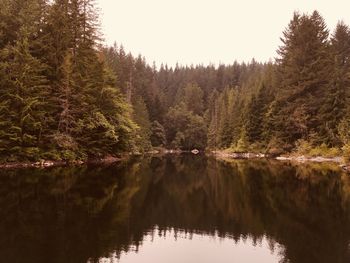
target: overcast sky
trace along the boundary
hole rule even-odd
[[[267,61],[276,57],[276,50],[280,43],[280,38],[284,29],[288,24],[295,10],[302,12],[311,12],[316,8],[325,19],[330,29],[333,30],[338,20],[342,20],[350,25],[350,0],[243,0],[239,1],[235,0],[97,0],[101,13],[102,30],[107,44],[111,44],[115,41],[119,44],[123,44],[126,50],[136,55],[141,54],[151,63],[155,61],[158,66],[162,63],[174,66],[177,61],[181,65],[219,63],[231,64],[234,60],[241,61],[249,61],[253,58],[259,61]]]

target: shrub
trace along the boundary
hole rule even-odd
[[[334,147],[330,148],[325,144],[324,143],[319,146],[317,146],[311,149],[309,153],[309,155],[314,157],[315,156],[333,157],[339,156],[341,153],[339,149]]]
[[[318,146],[313,146],[310,142],[301,139],[297,141],[296,146],[296,153],[302,155],[313,157],[319,156],[328,157],[335,157],[340,155],[341,153],[340,149],[333,147],[330,148],[324,143]]]
[[[274,136],[274,137],[271,138],[267,146],[266,151],[267,154],[273,157],[278,156],[286,152],[286,150],[288,147],[282,140]]]
[[[296,153],[298,154],[305,155],[309,155],[309,154],[312,149],[312,144],[309,142],[303,139],[301,139],[296,142]]]
[[[342,147],[342,149],[344,159],[346,162],[350,162],[350,143],[346,144]]]

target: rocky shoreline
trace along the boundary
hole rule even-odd
[[[339,164],[340,167],[345,171],[350,173],[350,163],[346,163],[344,162],[344,158],[340,156],[334,157],[326,157],[320,156],[310,157],[301,155],[301,156],[294,155],[286,156],[283,155],[279,156],[273,156],[261,153],[249,153],[251,152],[243,153],[239,153],[220,151],[213,151],[211,152],[216,158],[220,158],[225,159],[225,158],[232,159],[258,159],[260,158],[273,159],[281,161],[292,161],[300,163],[312,162],[316,162],[320,163],[325,162],[331,162]]]
[[[93,164],[91,165],[104,164],[109,164],[121,161],[126,159],[128,157],[126,156],[117,157],[115,156],[108,156],[104,158],[89,159],[84,161],[80,160],[72,161],[67,161],[43,160],[35,162],[16,162],[0,163],[0,169],[11,169],[32,168],[46,168],[59,166],[76,165]]]
[[[58,161],[44,160],[46,161],[30,162],[15,162],[1,163],[0,165],[0,169],[10,169],[29,168],[46,168],[56,166],[64,166],[68,164],[70,164],[70,162],[63,161]],[[71,162],[73,164],[80,164],[80,162]]]
[[[324,156],[309,157],[305,156],[301,155],[303,156],[278,156],[274,159],[283,161],[286,160],[295,161],[303,163],[304,162],[329,162],[342,163],[344,162],[342,157],[338,156],[339,157],[322,157]]]
[[[251,152],[243,153],[228,152],[222,151],[213,151],[211,152],[215,157],[224,158],[241,159],[245,159],[264,158],[269,158],[269,156],[261,153],[249,153]]]
[[[188,153],[192,152],[194,154],[198,154],[199,152],[198,150],[194,151],[184,151],[177,149],[154,148],[153,150],[143,153],[136,152],[132,153],[123,153],[118,156],[114,156],[110,155],[103,158],[99,158],[83,160],[66,161],[58,160],[44,160],[33,162],[23,161],[25,162],[8,162],[0,163],[0,169],[11,169],[32,168],[45,168],[59,166],[78,165],[82,165],[86,164],[87,165],[110,164],[118,162],[126,159],[132,156],[151,155],[176,154]]]
[[[192,151],[184,151],[177,149],[156,148],[152,150],[144,153],[137,153],[139,152],[131,153],[124,153],[118,156],[114,156],[110,155],[103,158],[99,158],[83,160],[66,161],[58,160],[43,160],[35,162],[30,162],[26,161],[22,162],[10,162],[0,163],[0,169],[10,169],[33,168],[45,168],[59,166],[80,165],[84,165],[84,164],[88,165],[109,164],[115,163],[126,159],[132,156],[151,155],[176,154],[189,153]],[[198,149],[197,151],[191,153],[195,154],[199,153]]]
[[[211,151],[209,155],[213,155],[215,158],[224,159],[274,159],[280,161],[292,161],[300,163],[312,162],[316,162],[320,163],[325,162],[330,162],[337,163],[345,171],[350,173],[350,163],[345,163],[343,157],[338,156],[336,157],[328,157],[318,156],[314,157],[291,155],[272,156],[267,154],[247,152],[245,153],[228,152],[224,151]],[[84,161],[80,160],[74,161],[63,161],[43,160],[35,162],[20,162],[0,163],[0,169],[8,169],[31,168],[45,168],[57,166],[78,165],[90,164],[94,165],[103,164],[110,164],[118,162],[124,160],[129,157],[134,155],[136,156],[142,154],[132,154],[131,153],[118,156],[108,156],[103,158],[89,159]],[[169,149],[156,149],[146,153],[151,155],[166,154],[175,154],[188,153],[197,154],[200,152],[198,150],[194,151],[185,151]]]

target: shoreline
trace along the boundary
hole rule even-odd
[[[0,163],[0,169],[13,169],[36,168],[44,168],[64,166],[70,166],[93,165],[104,164],[106,165],[119,162],[127,159],[131,155],[124,155],[120,157],[112,156],[101,158],[82,160],[67,161],[57,160],[45,160],[34,162],[30,162],[26,161],[22,162],[14,162]]]
[[[69,166],[92,165],[106,165],[115,163],[126,160],[131,157],[144,156],[151,155],[176,154],[176,155],[184,153],[188,153],[192,151],[185,151],[174,149],[157,148],[150,151],[143,153],[139,153],[137,152],[133,153],[127,152],[123,153],[118,156],[107,156],[102,158],[98,158],[82,160],[74,160],[70,161],[58,160],[44,160],[33,162],[28,161],[4,162],[0,162],[0,169],[14,169],[37,168],[44,168],[64,166]]]
[[[154,155],[173,154],[178,155],[184,153],[191,153],[191,151],[186,151],[170,149],[166,149],[155,149],[144,154],[138,153],[125,153],[119,156],[107,156],[103,158],[97,158],[93,159],[69,161],[56,160],[43,160],[35,162],[30,162],[26,161],[22,162],[10,162],[0,163],[0,169],[13,169],[36,168],[44,168],[64,166],[96,165],[106,165],[116,163],[127,159],[133,156],[148,155]],[[209,155],[213,156],[218,159],[258,159],[270,159],[280,161],[288,161],[300,163],[306,163],[310,162],[319,163],[336,163],[346,172],[350,173],[350,163],[345,163],[344,158],[340,156],[332,157],[317,156],[311,157],[300,155],[285,155],[273,156],[266,154],[260,153],[246,152],[242,153],[228,152],[218,150],[216,151],[210,151]],[[197,154],[197,152],[192,152],[192,154]]]
[[[350,163],[345,163],[344,158],[340,156],[332,157],[317,156],[311,157],[306,156],[302,155],[289,155],[271,156],[261,153],[253,153],[249,152],[245,153],[230,153],[223,151],[211,151],[211,154],[215,156],[215,158],[224,159],[271,159],[281,161],[290,161],[300,163],[306,163],[310,162],[319,163],[335,163],[339,165],[344,171],[350,173]]]

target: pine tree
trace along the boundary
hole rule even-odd
[[[350,59],[349,61],[350,53],[350,31],[347,25],[342,22],[338,23],[334,33],[331,39],[331,55],[333,60],[329,86],[326,95],[325,93],[326,99],[322,106],[322,110],[321,114],[324,116],[325,126],[325,142],[334,146],[339,145],[340,143],[337,133],[337,126],[342,118],[345,116],[349,101],[350,83]]]
[[[13,45],[7,44],[0,52],[1,61],[0,66],[0,95],[1,99],[0,114],[1,115],[0,130],[1,150],[0,155],[6,155],[11,159],[29,156],[33,158],[39,157],[39,146],[42,146],[46,130],[46,124],[48,117],[45,109],[47,102],[46,102],[48,86],[44,72],[47,67],[37,59],[31,55],[31,35],[36,33],[40,29],[32,25],[40,18],[33,15],[37,2],[29,1],[25,1],[18,15],[21,23],[20,27]]]
[[[205,149],[207,141],[207,127],[203,117],[198,115],[193,114],[193,112],[188,110],[183,102],[174,107],[170,108],[165,120],[167,136],[167,140],[170,146],[180,148],[186,150],[190,150],[194,148]]]
[[[139,126],[139,131],[138,129],[136,143],[140,151],[145,151],[150,150],[151,146],[151,124],[149,118],[148,111],[146,105],[141,97],[136,97],[135,99],[134,97],[133,108],[134,110],[133,115],[133,119],[138,126]]]
[[[218,128],[218,111],[219,111],[217,103],[219,94],[215,88],[209,99],[207,114],[207,123],[209,124],[207,137],[208,139],[207,146],[208,144],[209,149],[216,149],[218,146],[218,138],[217,134]]]
[[[259,90],[257,94],[253,96],[247,106],[247,110],[245,120],[246,118],[246,129],[247,137],[249,138],[249,142],[253,143],[257,143],[261,145],[266,144],[269,135],[264,130],[269,128],[266,125],[266,116],[269,108],[268,108],[271,102],[272,95],[269,91],[266,85],[262,83]]]
[[[262,106],[260,102],[259,98],[254,95],[251,99],[247,107],[247,117],[246,130],[248,139],[251,143],[260,141],[262,137],[263,111]]]
[[[135,146],[134,141],[137,126],[131,119],[131,109],[116,86],[116,80],[106,68],[103,61],[98,55],[99,36],[97,15],[92,0],[56,0],[49,5],[45,0],[32,0],[20,1],[4,1],[0,16],[5,19],[0,24],[0,34],[5,36],[1,42],[0,84],[1,88],[0,114],[2,118],[0,123],[1,151],[15,156],[32,158],[36,157],[72,159],[111,154],[121,151],[133,150]]]
[[[159,146],[164,147],[166,144],[166,136],[164,127],[159,123],[159,122],[156,121],[152,122],[151,131],[152,131],[151,138],[151,140],[152,146],[157,147]]]
[[[279,67],[280,88],[281,90],[278,96],[278,103],[282,106],[278,114],[277,133],[287,142],[292,143],[301,138],[307,138],[309,134],[313,133],[318,134],[318,140],[322,140],[324,133],[324,124],[323,117],[320,113],[320,105],[323,104],[329,78],[330,64],[329,54],[328,33],[324,20],[315,10],[312,15],[300,15],[295,13],[293,18],[284,34],[283,45],[278,51],[280,58],[278,61]]]
[[[186,86],[183,91],[183,94],[181,100],[182,102],[183,100],[188,110],[192,111],[195,114],[199,115],[203,113],[204,108],[203,101],[203,97],[204,95],[202,90],[198,85],[194,84],[190,85],[186,85]]]

